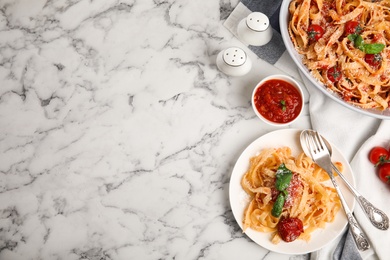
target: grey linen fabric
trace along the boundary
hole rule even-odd
[[[275,64],[282,55],[286,49],[284,45],[282,37],[280,33],[279,18],[279,14],[280,6],[283,0],[274,0],[276,1],[268,0],[244,0],[240,2],[245,5],[247,8],[253,12],[261,12],[268,16],[270,20],[270,23],[273,29],[273,36],[270,42],[263,46],[258,47],[256,46],[248,46],[249,49],[257,55],[257,56],[271,64]]]
[[[358,260],[362,259],[360,255],[357,251],[351,232],[348,230],[343,236],[335,250],[333,256],[333,260]]]

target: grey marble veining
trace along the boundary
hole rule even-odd
[[[235,221],[229,204],[228,185],[234,164],[243,149],[258,136],[275,129],[260,122],[253,113],[250,103],[250,95],[255,83],[274,70],[252,56],[254,63],[252,73],[240,78],[230,78],[220,72],[215,65],[215,55],[224,48],[233,45],[244,47],[222,26],[222,20],[227,17],[238,1],[182,0],[84,1],[0,0],[0,259],[216,259],[302,259],[306,256],[288,256],[271,253],[254,243],[244,235]],[[307,114],[294,127],[306,127],[310,123]]]

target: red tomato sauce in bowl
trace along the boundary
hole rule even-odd
[[[297,118],[300,113],[302,109],[303,103],[302,96],[299,90],[295,86],[288,82],[284,80],[280,79],[269,79],[260,85],[254,92],[253,97],[254,106],[261,116],[270,121],[275,123],[279,123],[284,124],[292,121]]]

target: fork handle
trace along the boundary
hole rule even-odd
[[[378,209],[362,196],[357,196],[357,200],[359,204],[364,211],[364,212],[371,222],[375,227],[381,230],[387,230],[389,227],[389,219],[387,215],[382,211]]]
[[[364,251],[370,248],[370,245],[362,230],[354,217],[351,212],[347,213],[346,212],[350,230],[351,232],[355,241],[356,245],[359,250]]]
[[[358,192],[349,182],[333,163],[332,162],[332,167],[338,174],[353,194],[354,196],[357,200],[360,206],[363,210],[365,214],[369,219],[372,224],[377,228],[381,230],[387,230],[389,227],[389,218],[384,212],[377,208]]]
[[[360,251],[364,251],[370,248],[370,245],[363,231],[353,215],[347,204],[347,203],[332,173],[333,172],[328,172],[331,180],[338,194],[343,208],[347,217],[350,229],[357,247]]]

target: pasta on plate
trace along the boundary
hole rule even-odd
[[[382,110],[388,109],[390,101],[390,0],[379,1],[347,0],[292,0],[289,6],[290,17],[288,27],[288,31],[293,44],[298,53],[302,55],[302,62],[317,80],[321,82],[330,90],[338,94],[342,99],[351,104],[366,109],[372,108]]]
[[[243,226],[243,232],[248,228],[262,232],[272,232],[271,239],[274,244],[281,242],[281,237],[278,231],[278,223],[284,219],[291,218],[299,219],[303,223],[304,231],[298,238],[308,241],[312,232],[319,228],[324,228],[326,224],[333,221],[341,206],[337,193],[334,188],[323,184],[329,177],[324,170],[319,167],[308,157],[302,152],[297,158],[293,157],[289,147],[283,147],[279,148],[271,148],[262,150],[259,154],[250,159],[250,165],[248,170],[243,176],[241,180],[241,186],[250,197],[250,202],[244,213]],[[287,195],[280,217],[273,217],[272,212],[278,191],[275,188],[276,173],[281,164],[286,166],[292,173],[292,177],[287,190]],[[342,171],[343,166],[340,162],[335,165]]]

